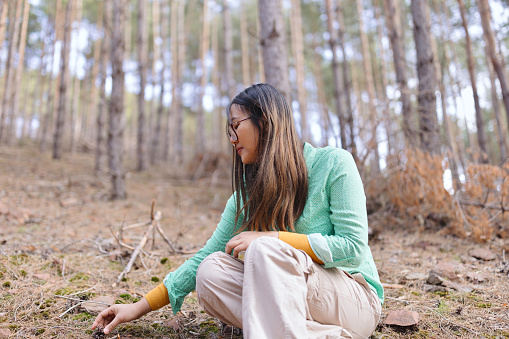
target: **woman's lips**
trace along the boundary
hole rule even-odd
[[[237,151],[239,155],[240,155],[240,154],[243,149],[242,147],[240,148],[238,148]]]

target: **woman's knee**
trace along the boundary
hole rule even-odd
[[[233,271],[241,269],[236,267],[237,266],[233,257],[223,252],[215,252],[206,257],[201,263],[197,269],[196,282],[196,291],[199,295],[204,294],[209,295],[214,293],[215,288],[222,286],[231,281],[232,275],[236,275]]]

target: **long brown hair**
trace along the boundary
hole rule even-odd
[[[261,231],[279,230],[284,231],[295,230],[294,223],[304,210],[308,190],[307,169],[303,153],[303,145],[296,131],[291,109],[283,95],[270,85],[264,84],[257,84],[249,87],[235,97],[227,108],[227,116],[230,121],[230,110],[232,105],[236,105],[249,116],[259,132],[259,139],[257,147],[258,159],[255,164],[243,164],[240,156],[233,148],[232,183],[232,188],[236,197],[236,225],[240,216],[244,211],[244,218],[238,230]]]

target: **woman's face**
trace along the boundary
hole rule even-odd
[[[239,106],[234,104],[230,109],[230,113],[229,122],[237,135],[237,140],[234,140],[234,136],[230,136],[230,141],[240,156],[243,163],[246,164],[255,164],[258,160],[258,149],[257,149],[259,138],[259,131],[251,120],[248,115],[241,110]]]

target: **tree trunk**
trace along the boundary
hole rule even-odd
[[[125,180],[125,175],[122,167],[123,149],[124,115],[124,87],[125,75],[123,69],[123,61],[125,50],[125,34],[124,30],[125,10],[125,0],[113,0],[111,39],[111,54],[112,80],[111,101],[109,107],[108,158],[109,160],[109,171],[111,176],[112,190],[111,195],[112,199],[123,199],[127,198]]]
[[[375,92],[372,67],[371,55],[370,55],[368,38],[364,30],[363,17],[362,12],[363,12],[361,0],[356,0],[360,34],[363,60],[363,68],[365,73],[364,78],[366,83],[366,87],[368,95],[368,99],[369,119],[371,124],[371,136],[368,147],[373,149],[374,155],[372,170],[372,174],[376,175],[380,173],[380,158],[378,149],[377,130],[379,120],[376,107],[374,103],[375,101]]]
[[[352,85],[350,79],[350,68],[346,53],[345,42],[345,27],[342,8],[339,0],[336,0],[336,15],[339,23],[338,36],[338,43],[343,57],[342,68],[343,87],[346,106],[346,117],[349,130],[349,149],[356,163],[358,163],[357,147],[355,140],[355,129],[353,115],[354,112],[351,100],[351,89]]]
[[[477,6],[479,10],[481,18],[484,35],[489,49],[489,55],[491,59],[495,73],[497,74],[502,92],[503,100],[507,116],[507,123],[509,128],[509,88],[506,76],[505,70],[496,50],[495,37],[491,27],[490,21],[491,15],[489,4],[487,0],[477,0]]]
[[[231,20],[227,0],[223,0],[223,31],[225,63],[225,67],[224,74],[228,96],[231,102],[236,94],[235,87],[235,83],[233,75],[233,68],[232,47],[232,43]]]
[[[17,0],[16,5],[16,10],[11,10],[11,14],[9,17],[9,26],[8,33],[10,38],[9,41],[9,48],[6,63],[3,87],[4,89],[3,93],[0,120],[0,144],[4,138],[4,129],[6,136],[9,132],[8,130],[7,119],[11,116],[10,107],[10,101],[12,97],[12,92],[14,89],[12,85],[15,76],[14,67],[15,56],[19,33],[19,19],[21,15],[23,0]]]
[[[138,18],[137,22],[138,24],[137,45],[138,71],[140,82],[140,88],[138,96],[138,122],[137,145],[137,171],[144,171],[148,166],[146,143],[145,91],[147,66],[147,48],[146,31],[145,0],[138,0]]]
[[[75,150],[76,141],[80,139],[81,123],[81,117],[77,115],[81,115],[80,110],[80,105],[81,81],[76,73],[74,76],[73,93],[71,109],[71,124],[70,129],[71,133],[70,142],[70,149],[73,153]],[[82,0],[76,0],[76,19],[77,25],[76,30],[79,35],[82,17]],[[76,65],[82,51],[78,48],[76,56]]]
[[[266,82],[279,90],[286,98],[291,108],[291,89],[288,76],[288,62],[286,46],[286,32],[282,10],[281,0],[259,0],[258,5],[260,25],[260,44],[262,48],[265,76]]]
[[[162,40],[161,49],[162,53],[159,53],[160,58],[162,63],[162,68],[160,72],[160,83],[161,89],[159,95],[156,124],[156,127],[154,135],[152,148],[155,156],[152,163],[158,163],[162,154],[160,147],[161,143],[161,139],[163,139],[163,145],[167,142],[167,137],[161,135],[161,131],[163,127],[164,103],[164,97],[166,85],[165,75],[166,69],[165,51],[167,50],[168,28],[168,12],[169,6],[165,1],[162,8],[162,16],[161,25],[162,29],[160,30],[161,40]]]
[[[198,92],[198,113],[197,117],[196,142],[196,154],[202,154],[206,152],[205,137],[205,115],[203,105],[204,92],[207,79],[206,64],[205,66],[206,57],[209,47],[210,32],[209,29],[210,25],[208,17],[208,1],[204,0],[203,5],[202,32],[200,48],[200,64],[201,72],[199,78],[199,82],[197,90]]]
[[[467,56],[468,64],[468,70],[473,93],[476,120],[477,130],[477,136],[478,144],[482,153],[479,158],[479,162],[484,163],[488,163],[488,157],[484,124],[481,107],[480,108],[479,97],[477,90],[476,76],[474,62],[474,58],[472,54],[472,45],[468,29],[468,25],[463,0],[458,0],[459,7],[462,20],[462,24],[465,32],[465,47]]]
[[[393,54],[395,72],[400,94],[400,100],[402,104],[403,125],[402,123],[403,132],[409,147],[416,147],[418,144],[416,134],[415,120],[411,105],[410,94],[408,86],[404,48],[404,38],[402,34],[399,2],[396,0],[384,0],[384,4],[386,23],[388,31],[391,47]]]
[[[434,57],[431,45],[429,13],[427,4],[425,0],[411,0],[411,9],[414,26],[414,37],[417,55],[417,72],[419,80],[419,86],[418,101],[419,107],[418,111],[419,115],[419,119],[421,147],[423,150],[432,154],[439,154],[441,145],[436,108],[436,100],[435,91],[437,87],[436,76],[434,66]]]
[[[65,51],[62,44],[60,44],[57,54],[59,54],[57,72],[55,79],[53,104],[51,116],[51,120],[52,124],[57,120],[58,109],[60,100],[60,94],[61,78],[60,74],[61,68],[61,63],[64,57],[63,55]],[[57,50],[56,46],[57,46],[59,41],[63,42],[65,18],[65,9],[62,4],[62,0],[57,0],[57,5],[55,24],[55,50]]]
[[[387,152],[389,155],[393,153],[395,143],[394,142],[394,135],[392,126],[393,119],[391,115],[391,111],[389,109],[389,101],[387,95],[387,85],[388,87],[387,77],[386,56],[385,49],[383,43],[383,23],[381,17],[381,9],[378,3],[375,6],[375,15],[377,26],[377,30],[380,54],[380,73],[379,71],[381,86],[381,102],[383,106],[383,119],[387,137]]]
[[[157,71],[157,64],[161,57],[161,49],[157,41],[161,39],[160,28],[160,11],[159,0],[152,0],[152,36],[153,40],[152,47],[153,45],[152,62],[152,74],[151,79],[152,85],[151,98],[149,104],[149,120],[148,129],[149,131],[147,140],[149,143],[149,158],[150,164],[155,164],[158,151],[156,148],[156,134],[160,134],[160,126],[157,126],[157,114],[154,110],[155,104],[155,89],[157,85],[157,75],[162,73]],[[160,77],[160,84],[162,88],[162,77]],[[153,122],[155,117],[155,123]]]
[[[244,86],[247,87],[251,84],[250,76],[249,49],[249,37],[247,31],[247,22],[245,10],[245,1],[242,1],[240,11],[240,24],[241,46],[242,68],[242,77]]]
[[[186,52],[186,35],[185,8],[186,2],[181,0],[178,3],[178,58],[177,65],[178,69],[177,73],[178,75],[178,84],[176,94],[176,106],[175,115],[176,119],[175,142],[175,151],[177,163],[182,163],[184,155],[183,150],[183,113],[184,115],[182,104],[182,87],[183,73],[185,64]]]
[[[109,37],[111,33],[109,29],[107,29],[111,19],[111,0],[106,0],[102,2],[102,25],[104,28],[103,37],[101,40],[100,48],[98,48],[99,53],[94,61],[94,66],[97,65],[97,73],[99,76],[100,81],[99,90],[99,105],[96,100],[95,105],[91,107],[95,110],[97,109],[96,122],[96,142],[95,163],[95,167],[94,171],[95,175],[99,175],[104,169],[103,160],[105,153],[105,111],[108,107],[105,91],[105,87],[107,75],[108,47],[109,43]],[[95,80],[93,86],[95,89]]]
[[[299,110],[301,121],[301,134],[303,141],[309,141],[311,138],[308,125],[306,112],[307,108],[307,95],[304,84],[305,78],[305,68],[303,38],[302,26],[301,5],[301,0],[292,0],[290,20],[291,24],[291,38],[296,75],[297,95],[299,106]]]
[[[176,119],[178,107],[179,87],[179,82],[178,51],[178,9],[179,5],[177,0],[171,0],[171,17],[170,21],[171,27],[170,37],[171,65],[171,95],[172,99],[170,108],[166,123],[165,144],[163,158],[166,162],[169,158],[170,149],[173,149],[174,143],[176,142],[176,138],[174,137],[176,129]]]
[[[42,118],[43,96],[46,84],[48,77],[48,73],[47,68],[49,55],[46,55],[46,44],[45,42],[46,38],[49,34],[49,28],[44,33],[42,41],[42,45],[41,64],[41,68],[37,75],[37,80],[34,89],[32,101],[32,106],[30,110],[30,114],[26,130],[26,134],[30,139],[32,136],[32,123],[37,112],[39,113],[37,119],[42,124]]]
[[[502,164],[507,161],[507,148],[504,133],[502,120],[500,112],[499,100],[496,87],[495,76],[492,63],[487,57],[486,61],[489,72],[491,89],[492,104],[492,108],[495,118],[500,156],[500,163]],[[486,55],[489,55],[489,48],[487,44],[485,46]]]
[[[58,112],[55,127],[53,142],[53,153],[52,155],[53,159],[60,159],[62,152],[62,141],[64,132],[64,128],[66,111],[66,100],[67,84],[66,78],[68,70],[68,59],[69,55],[68,51],[70,48],[70,38],[71,17],[73,1],[69,0],[65,13],[65,24],[62,51],[63,49],[63,57],[60,66],[60,84],[59,93]]]
[[[344,91],[342,84],[340,80],[340,75],[338,61],[336,41],[336,36],[335,31],[333,27],[334,22],[333,11],[331,3],[331,0],[326,0],[327,25],[327,29],[329,33],[329,42],[330,48],[332,52],[332,57],[331,64],[333,72],[334,88],[334,98],[336,109],[336,114],[339,120],[340,132],[341,146],[343,149],[347,149],[346,134],[346,122],[341,96]]]
[[[96,39],[94,43],[93,63],[90,77],[89,78],[89,90],[87,95],[86,110],[83,114],[82,130],[80,134],[88,139],[89,137],[93,138],[95,134],[91,133],[87,135],[95,130],[90,125],[97,122],[97,114],[94,114],[98,107],[97,99],[98,93],[98,88],[96,84],[98,76],[101,51],[101,45],[102,39]],[[102,31],[105,36],[107,31],[104,28],[103,23],[105,0],[98,3],[97,21],[96,24],[97,30]]]
[[[53,71],[51,66],[50,69],[47,73],[46,76],[48,84],[48,88],[46,96],[46,108],[45,106],[46,113],[44,114],[41,113],[41,126],[39,129],[39,148],[40,152],[44,152],[46,147],[46,143],[49,127],[52,123],[53,101],[52,103],[54,94],[53,92],[54,88],[53,83]],[[53,65],[55,50],[55,45],[54,41],[50,41],[50,47],[48,65]],[[41,105],[40,112],[44,111]]]
[[[329,113],[327,106],[324,88],[323,83],[323,79],[321,65],[323,58],[321,54],[317,50],[317,44],[315,36],[316,36],[317,32],[312,32],[313,36],[313,49],[312,47],[314,62],[312,63],[313,67],[313,70],[317,91],[319,109],[321,126],[322,126],[322,135],[321,146],[327,146],[328,144],[330,126],[328,117]],[[338,138],[334,135],[336,142],[336,147],[340,146]]]
[[[19,51],[18,62],[16,70],[15,79],[14,92],[12,95],[12,102],[10,112],[10,127],[7,134],[7,143],[9,143],[16,138],[17,134],[17,125],[18,105],[19,103],[18,96],[21,89],[22,75],[23,70],[24,66],[24,62],[27,32],[29,17],[30,4],[28,0],[25,0],[23,14],[22,24],[19,42]]]
[[[265,76],[263,57],[261,44],[257,44],[257,52],[258,64],[259,82],[262,83],[266,83]],[[254,12],[256,23],[256,29],[257,39],[259,40],[261,37],[260,23],[259,16],[259,9],[257,9],[255,13]],[[260,3],[257,3],[258,8],[259,7]]]
[[[0,7],[0,46],[4,46],[3,45],[6,35],[7,22],[8,6],[8,1],[2,0],[2,3]]]

